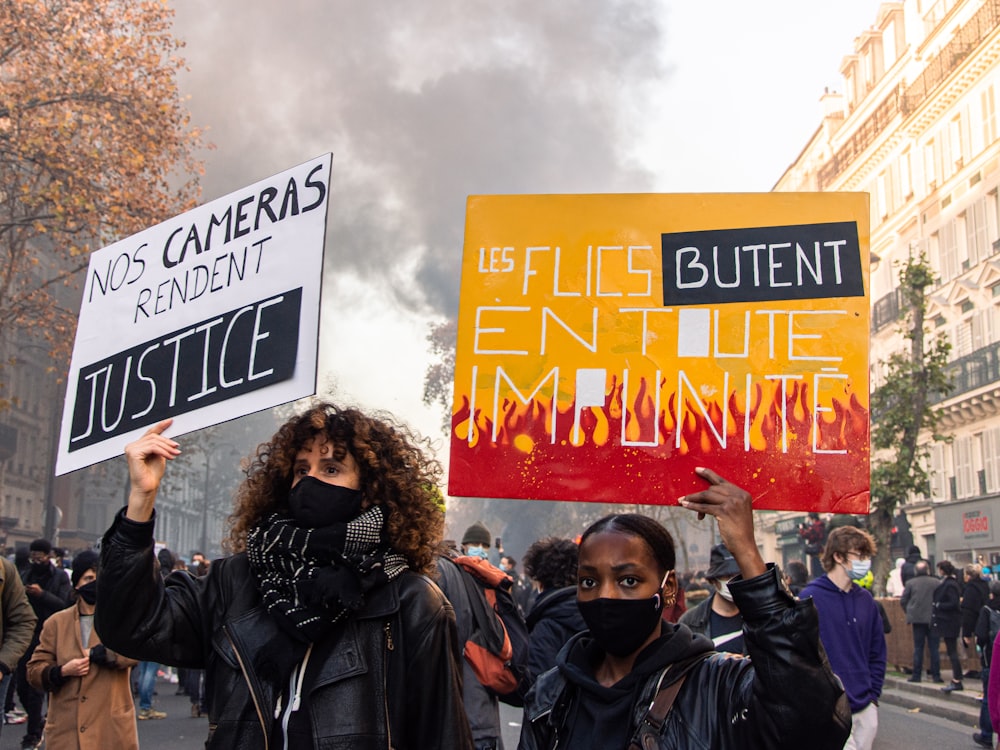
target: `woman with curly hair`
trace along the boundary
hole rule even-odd
[[[205,577],[156,575],[153,551],[154,503],[168,461],[180,454],[179,444],[164,434],[172,420],[161,421],[125,449],[131,485],[128,503],[104,537],[97,627],[110,648],[139,659],[205,670],[205,692],[209,723],[208,748],[253,747],[472,748],[471,736],[462,703],[460,652],[451,605],[425,574],[433,570],[443,526],[443,511],[436,485],[441,466],[425,455],[413,433],[390,418],[321,403],[285,423],[270,441],[257,448],[238,491],[227,546],[236,554],[213,563]]]
[[[526,619],[530,634],[529,649],[529,670],[533,681],[539,675],[556,665],[558,653],[572,636],[588,629],[577,606],[576,587],[578,556],[578,546],[572,540],[552,537],[533,542],[522,559],[525,570],[534,582],[540,593]]]

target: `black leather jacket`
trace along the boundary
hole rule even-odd
[[[163,581],[154,567],[152,523],[134,523],[120,513],[103,540],[96,627],[107,647],[133,658],[182,667],[204,668],[209,722],[208,748],[270,748],[281,735],[279,707],[288,705],[290,669],[301,663],[306,647],[287,636],[262,606],[245,553],[215,561],[204,578],[175,573]],[[363,609],[350,620],[339,638],[312,647],[301,693],[303,710],[308,710],[315,748],[366,750],[469,750],[473,743],[462,704],[461,665],[453,609],[435,584],[424,576],[408,572],[371,594]]]
[[[664,687],[685,671],[688,675],[659,736],[660,750],[696,748],[818,750],[842,748],[851,730],[851,714],[842,686],[831,670],[819,640],[818,615],[811,600],[797,601],[781,587],[779,571],[773,567],[766,573],[749,580],[734,579],[729,586],[744,617],[744,636],[751,659],[731,654],[696,655],[667,676]],[[528,696],[519,750],[548,750],[565,747],[579,690],[568,681],[557,666],[538,679]],[[653,697],[657,683],[669,665],[665,665],[647,677],[632,708],[632,732],[637,727]],[[565,666],[574,648],[582,648],[589,634],[577,635],[560,653],[559,663]],[[687,631],[682,638],[691,637],[686,626],[663,625],[666,639],[676,631]]]

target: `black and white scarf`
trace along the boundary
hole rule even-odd
[[[408,568],[405,558],[390,549],[384,528],[384,512],[377,504],[349,522],[314,529],[299,526],[292,518],[274,513],[252,528],[247,535],[247,550],[250,566],[266,608],[283,627],[307,642],[315,642],[331,631],[335,625],[363,606],[366,593],[394,579]]]

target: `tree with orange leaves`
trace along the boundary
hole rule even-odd
[[[65,355],[71,346],[76,320],[75,298],[61,288],[75,285],[92,251],[194,206],[199,194],[200,164],[193,155],[201,144],[199,131],[191,126],[175,81],[185,62],[177,55],[182,43],[171,36],[173,12],[163,0],[4,0],[0,5],[0,338],[19,340],[25,332],[39,335],[56,355]]]

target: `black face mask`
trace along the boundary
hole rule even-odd
[[[97,581],[93,580],[76,589],[77,595],[87,604],[92,605],[96,603],[97,587]]]
[[[51,563],[47,561],[38,562],[31,561],[28,575],[33,582],[43,582],[48,580],[52,575],[54,569]]]
[[[652,597],[641,599],[626,599],[604,598],[577,602],[579,610],[596,642],[608,653],[621,658],[635,653],[659,624],[663,607],[662,596],[658,593]]]
[[[320,528],[337,523],[345,523],[355,518],[360,514],[364,494],[359,490],[326,483],[316,478],[307,476],[302,478],[291,490],[289,497],[289,505],[293,516],[299,525],[310,528]]]

